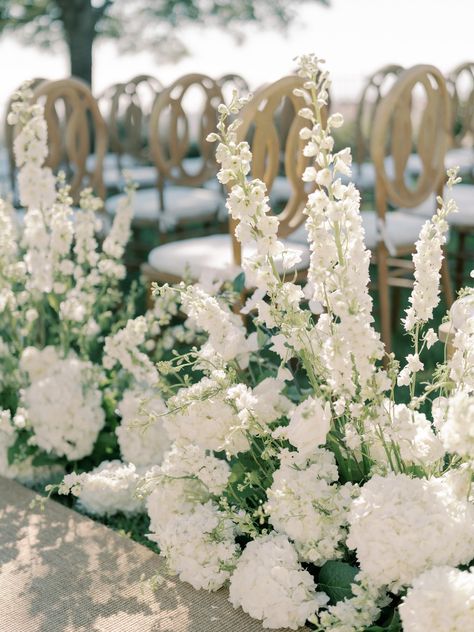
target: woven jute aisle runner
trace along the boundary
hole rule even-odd
[[[262,632],[263,627],[240,610],[234,610],[228,601],[224,590],[211,594],[196,590],[172,577],[166,576],[163,560],[150,550],[53,501],[47,501],[43,512],[28,507],[35,494],[18,484],[0,477],[0,632]],[[143,574],[148,578],[159,573],[165,577],[164,582],[154,591],[140,579]]]

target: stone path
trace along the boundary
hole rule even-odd
[[[34,494],[23,486],[0,477],[0,632],[262,632],[262,626],[239,610],[234,610],[227,600],[225,590],[211,594],[197,591],[169,576],[155,592],[140,579],[143,574],[148,578],[165,571],[162,559],[147,548],[53,501],[47,501],[44,512],[28,509]]]

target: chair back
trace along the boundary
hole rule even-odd
[[[163,86],[157,79],[150,75],[143,74],[135,76],[129,82],[116,84],[109,94],[110,105],[107,118],[110,140],[110,148],[119,158],[119,164],[121,155],[126,154],[142,162],[149,160],[148,130],[151,111],[154,103]]]
[[[152,158],[156,166],[162,183],[166,181],[183,186],[199,186],[216,175],[217,171],[213,146],[206,141],[207,135],[215,130],[218,118],[217,108],[223,100],[221,88],[215,80],[203,74],[186,74],[160,93],[154,104],[150,119],[149,137]],[[197,154],[192,169],[186,159],[193,151]]]
[[[65,170],[68,182],[71,187],[71,196],[77,204],[82,188],[89,185],[100,198],[105,199],[105,189],[103,181],[103,162],[108,144],[107,128],[94,98],[87,84],[75,78],[60,80],[43,82],[33,90],[33,101],[43,103],[48,132],[48,154],[45,164],[57,172],[61,169]],[[95,156],[94,167],[90,172],[87,167],[87,158],[92,152]]]
[[[302,88],[304,80],[297,76],[292,75],[284,77],[272,84],[262,87],[244,107],[241,112],[242,125],[237,130],[238,141],[249,140],[253,157],[250,177],[261,179],[265,183],[269,196],[277,176],[285,175],[291,192],[284,208],[278,215],[279,221],[279,237],[285,237],[293,232],[305,219],[303,212],[306,203],[308,191],[302,178],[305,168],[311,163],[311,159],[303,156],[304,141],[300,139],[299,132],[308,123],[297,114],[305,104],[304,98],[293,94],[294,88]],[[278,115],[283,105],[289,110],[290,103],[293,115],[284,138],[278,126]],[[235,238],[235,224],[231,219],[230,230],[234,240],[234,259],[237,264],[241,263],[240,245]]]
[[[448,86],[450,89],[452,97],[452,134],[454,147],[461,147],[466,144],[472,147],[474,144],[474,62],[466,62],[456,67],[450,74],[448,78]]]
[[[376,110],[371,139],[371,154],[376,172],[376,204],[379,217],[384,218],[389,205],[396,207],[411,208],[421,204],[432,193],[442,194],[445,177],[444,161],[450,133],[450,101],[444,78],[438,69],[430,65],[417,65],[402,72],[389,92],[379,103]],[[413,151],[418,154],[420,163],[420,174],[416,181],[411,178],[407,169],[407,163]],[[391,158],[393,168],[386,170],[386,155]]]
[[[394,64],[381,67],[370,76],[364,86],[358,105],[355,124],[355,143],[354,162],[361,166],[370,156],[370,142],[375,112],[379,103],[388,90],[403,70],[402,66]]]
[[[240,95],[249,93],[249,86],[246,80],[240,75],[232,73],[224,75],[217,79],[217,83],[221,89],[224,99],[224,103],[229,103],[232,97],[232,93],[235,88],[238,91]]]

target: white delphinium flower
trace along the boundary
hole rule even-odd
[[[329,81],[328,73],[322,69],[322,62],[313,55],[306,55],[298,58],[299,74],[305,79],[304,88],[297,93],[304,93],[312,105],[299,113],[311,123],[311,127],[304,127],[299,134],[306,143],[304,154],[315,158],[314,165],[305,171],[303,180],[315,183],[316,190],[308,196],[305,213],[308,217],[306,223],[311,253],[308,282],[312,292],[311,300],[324,307],[328,312],[320,317],[314,329],[325,377],[336,395],[355,398],[358,391],[363,400],[387,385],[376,377],[379,371],[374,362],[383,356],[383,347],[378,334],[373,327],[372,302],[368,289],[370,253],[365,247],[360,208],[360,196],[353,184],[343,185],[338,175],[350,175],[350,149],[332,153],[334,141],[331,135],[332,128],[342,125],[341,114],[330,116],[324,125],[322,111],[327,105]]]
[[[56,357],[56,361],[48,365],[38,376],[36,368],[29,375],[30,383],[22,392],[22,402],[28,411],[29,423],[34,433],[34,441],[39,447],[48,452],[52,452],[58,456],[66,456],[70,461],[79,459],[91,453],[98,435],[105,422],[105,414],[102,408],[102,396],[97,383],[97,378],[91,362],[80,360],[71,354],[66,358]],[[28,370],[29,363],[36,367],[44,353],[39,350],[28,349],[28,361],[22,365]],[[51,347],[44,354],[46,361],[50,363]],[[31,359],[35,354],[37,362]]]
[[[19,171],[18,176],[18,186],[20,202],[22,206],[28,209],[48,209],[53,205],[56,197],[56,180],[54,175],[50,168],[30,163],[26,163]]]
[[[217,451],[223,450],[232,455],[249,449],[248,439],[245,433],[248,428],[248,417],[239,417],[232,394],[228,397],[227,389],[231,386],[224,371],[214,371],[210,377],[204,377],[197,383],[189,387],[180,389],[177,394],[170,398],[167,403],[169,414],[164,418],[165,428],[172,439],[195,444],[204,449],[209,449]]]
[[[308,343],[305,336],[308,326],[308,315],[300,309],[299,303],[304,297],[301,287],[280,277],[279,269],[285,274],[293,269],[300,259],[299,253],[284,248],[283,243],[278,240],[278,217],[270,214],[265,183],[257,179],[249,181],[248,177],[252,157],[248,143],[244,141],[237,142],[237,129],[241,122],[237,118],[226,128],[226,120],[238,113],[247,100],[234,96],[229,106],[221,105],[219,111],[221,116],[218,125],[218,133],[208,135],[208,141],[219,141],[216,153],[216,160],[222,166],[217,176],[221,183],[233,185],[226,204],[233,219],[237,221],[235,233],[237,239],[245,249],[246,253],[241,262],[248,286],[257,288],[257,295],[262,299],[267,293],[272,303],[271,310],[263,300],[256,301],[260,319],[270,327],[275,325],[275,318],[285,325],[283,334],[288,342],[289,347],[301,348]]]
[[[247,366],[249,352],[256,350],[256,341],[254,336],[248,338],[246,330],[241,319],[238,314],[234,314],[228,307],[219,302],[217,298],[209,295],[203,289],[196,285],[187,287],[181,291],[182,310],[187,314],[191,327],[195,327],[205,331],[209,335],[208,344],[227,362],[235,359],[243,367]]]
[[[470,459],[474,459],[474,396],[466,390],[459,390],[445,400],[441,399],[436,400],[433,404],[436,423],[440,438],[444,446],[447,451]]]
[[[252,389],[252,394],[254,399],[253,406],[253,413],[261,426],[265,426],[275,421],[288,413],[292,405],[290,401],[282,392],[284,385],[284,381],[277,378],[268,377],[261,381],[257,386]]]
[[[467,571],[463,571],[447,566],[440,566],[427,571],[415,579],[399,607],[399,610],[404,632],[463,632],[474,628],[474,567]]]
[[[450,198],[446,204],[442,197],[437,197],[439,208],[430,220],[426,221],[421,230],[419,238],[415,246],[415,252],[412,256],[415,268],[414,274],[415,280],[412,292],[409,298],[410,307],[406,311],[406,316],[403,322],[406,331],[411,332],[417,327],[422,326],[432,319],[434,310],[439,302],[440,286],[440,273],[443,257],[443,248],[446,243],[449,227],[446,219],[449,214],[457,212],[458,208],[454,199]],[[448,177],[447,186],[450,192],[455,184],[461,181],[457,176],[458,168],[448,170]]]
[[[361,570],[376,586],[388,585],[394,592],[411,583],[419,574],[436,565],[456,565],[469,562],[474,556],[474,504],[466,500],[467,484],[461,489],[460,479],[466,480],[466,474],[455,472],[440,478],[425,479],[411,478],[404,474],[389,474],[385,477],[376,475],[363,486],[359,497],[354,500],[349,516],[350,528],[347,546],[356,550]]]
[[[5,268],[7,268],[16,262],[18,253],[18,240],[17,242],[18,233],[15,221],[15,213],[12,205],[4,200],[0,199],[0,270],[2,273],[2,278],[5,274]]]
[[[105,368],[112,369],[117,363],[124,370],[130,373],[138,383],[143,383],[152,386],[158,381],[158,374],[155,367],[149,358],[139,347],[145,343],[148,329],[147,322],[144,316],[140,316],[132,320],[129,320],[124,328],[120,330],[116,333],[107,337],[104,344],[104,354],[103,363]]]
[[[74,473],[65,476],[58,491],[61,495],[71,493],[78,497],[79,505],[88,513],[101,516],[110,516],[120,512],[130,515],[144,511],[143,502],[136,497],[137,486],[139,477],[133,464],[125,464],[117,460],[112,461],[105,461],[89,472],[78,475]]]
[[[121,454],[123,460],[134,464],[138,468],[145,468],[151,465],[159,465],[170,446],[170,440],[164,427],[160,415],[166,411],[166,406],[162,398],[151,390],[135,386],[125,392],[117,408],[122,418],[121,425],[116,428],[116,432]]]
[[[470,325],[467,325],[466,330],[462,329],[455,331],[452,341],[452,346],[454,350],[452,357],[448,360],[449,376],[456,384],[460,388],[466,389],[471,392],[474,391],[474,331],[470,333],[469,330]]]
[[[203,505],[196,506],[191,514],[185,514],[171,519],[160,535],[160,554],[166,557],[168,568],[178,575],[181,580],[189,583],[197,590],[202,589],[210,591],[218,590],[230,578],[230,572],[236,562],[238,549],[234,539],[234,528],[232,523],[211,501]]]
[[[317,593],[313,578],[307,571],[303,570],[298,561],[296,550],[284,535],[270,533],[248,543],[238,562],[230,580],[229,599],[234,608],[240,607],[253,618],[261,620],[265,628],[289,628],[295,630],[304,625],[307,619],[327,602],[327,596],[323,593]]]
[[[347,535],[348,511],[353,498],[357,492],[357,488],[351,484],[337,485],[337,468],[333,454],[326,450],[312,448],[311,458],[304,457],[297,452],[282,451],[280,458],[280,467],[273,475],[273,484],[267,491],[268,502],[264,505],[271,524],[277,531],[286,535],[293,541],[300,560],[322,566],[326,561],[341,557],[343,551],[342,546]]]
[[[284,429],[283,434],[287,437],[291,444],[295,446],[302,455],[309,456],[319,448],[317,447],[326,444],[326,438],[330,428],[331,420],[331,412],[329,403],[316,397],[308,397],[291,412],[289,425]]]
[[[371,457],[378,465],[382,464],[389,465],[391,469],[396,471],[408,465],[416,465],[424,467],[428,467],[443,458],[445,451],[442,443],[433,430],[430,422],[424,413],[410,409],[406,404],[394,404],[386,398],[378,410],[375,418],[366,420],[364,426],[364,441],[369,450]]]

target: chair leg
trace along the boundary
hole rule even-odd
[[[447,307],[449,309],[453,303],[454,299],[453,291],[449,267],[449,263],[447,255],[447,251],[444,247],[444,255],[441,267],[441,285]]]
[[[455,285],[457,292],[461,288],[464,280],[464,268],[466,256],[466,232],[461,229],[458,233],[458,246],[456,256],[456,266]]]
[[[379,244],[377,251],[378,277],[378,284],[380,308],[381,332],[382,341],[384,341],[386,353],[391,353],[391,325],[390,302],[390,294],[388,268],[388,264],[387,260],[388,254],[384,244]]]

